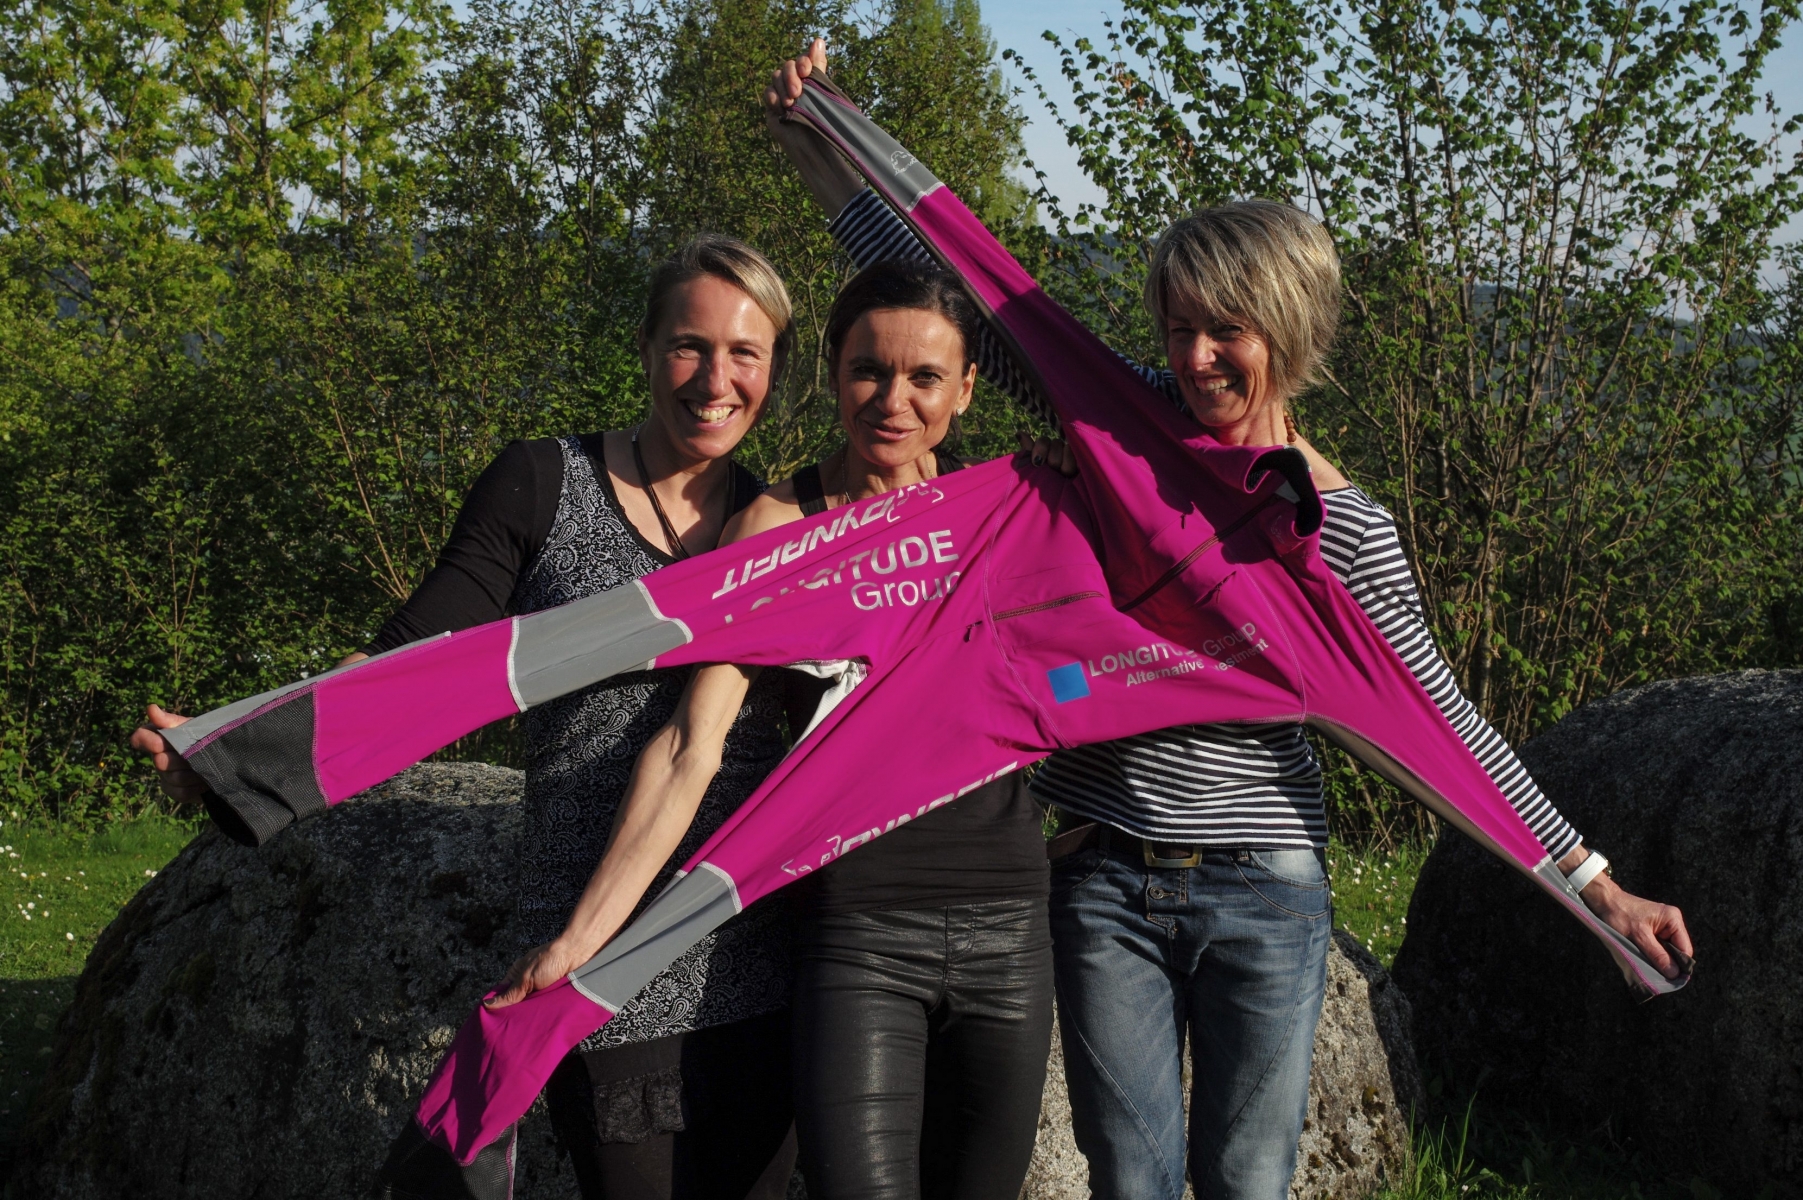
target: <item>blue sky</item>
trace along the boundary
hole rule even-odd
[[[1051,46],[1040,38],[1041,31],[1050,29],[1064,37],[1087,36],[1099,43],[1104,33],[1104,20],[1120,11],[1118,4],[1096,4],[1067,0],[981,0],[984,19],[999,49],[1015,49],[1034,67],[1052,95],[1061,99],[1069,92],[1057,72],[1057,58]],[[1051,189],[1067,203],[1096,198],[1096,191],[1083,176],[1050,115],[1029,90],[1018,99],[1030,119],[1025,138],[1028,157],[1047,174]],[[1767,83],[1784,112],[1803,111],[1803,26],[1798,26],[1768,68]],[[1803,239],[1802,219],[1789,228],[1790,239]],[[1018,71],[1009,71],[1013,83],[1022,84]]]
[[[1120,12],[1119,5],[1099,5],[1068,0],[982,0],[983,17],[999,49],[1017,50],[1035,70],[1052,95],[1062,100],[1068,89],[1057,73],[1058,63],[1055,49],[1041,38],[1042,31],[1051,30],[1068,41],[1079,35],[1101,42],[1105,19]],[[1084,177],[1049,113],[1028,88],[1019,100],[1030,121],[1025,133],[1027,156],[1047,175],[1052,191],[1069,205],[1081,200],[1098,198],[1099,193]],[[1019,71],[1004,63],[1005,71],[1011,82],[1026,89]]]

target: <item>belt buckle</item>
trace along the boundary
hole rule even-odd
[[[1145,864],[1150,867],[1164,869],[1174,869],[1193,868],[1200,865],[1200,850],[1193,848],[1188,855],[1177,858],[1161,858],[1154,851],[1155,843],[1150,839],[1142,839],[1142,850]]]

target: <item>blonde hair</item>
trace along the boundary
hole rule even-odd
[[[651,275],[647,303],[640,329],[643,336],[652,339],[663,320],[676,289],[701,277],[714,277],[734,286],[750,297],[776,328],[769,385],[774,391],[793,352],[796,341],[792,302],[781,278],[768,259],[744,241],[721,234],[703,233],[694,237],[669,258],[655,267]]]
[[[1163,333],[1172,300],[1194,304],[1209,314],[1249,323],[1268,341],[1273,385],[1286,400],[1316,381],[1335,337],[1341,302],[1340,264],[1330,237],[1318,222],[1292,205],[1253,199],[1208,208],[1174,223],[1158,238],[1144,292],[1144,303]]]

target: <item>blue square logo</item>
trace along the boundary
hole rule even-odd
[[[1048,670],[1047,675],[1056,702],[1063,703],[1089,697],[1091,693],[1081,663],[1075,662]]]

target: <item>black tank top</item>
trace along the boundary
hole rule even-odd
[[[1050,889],[1040,809],[1028,791],[1022,774],[1015,771],[860,847],[796,885],[804,914],[825,915],[863,911],[931,908],[1009,899],[1045,897]],[[819,463],[799,469],[793,477],[796,498],[806,516],[827,511]],[[963,468],[964,464],[952,455],[935,450],[940,475]]]
[[[813,516],[825,512],[828,506],[824,488],[821,464],[815,463],[803,467],[796,471],[791,480],[797,501],[804,516]],[[937,467],[936,474],[940,475],[963,469],[964,463],[955,456],[935,447],[934,452]]]

